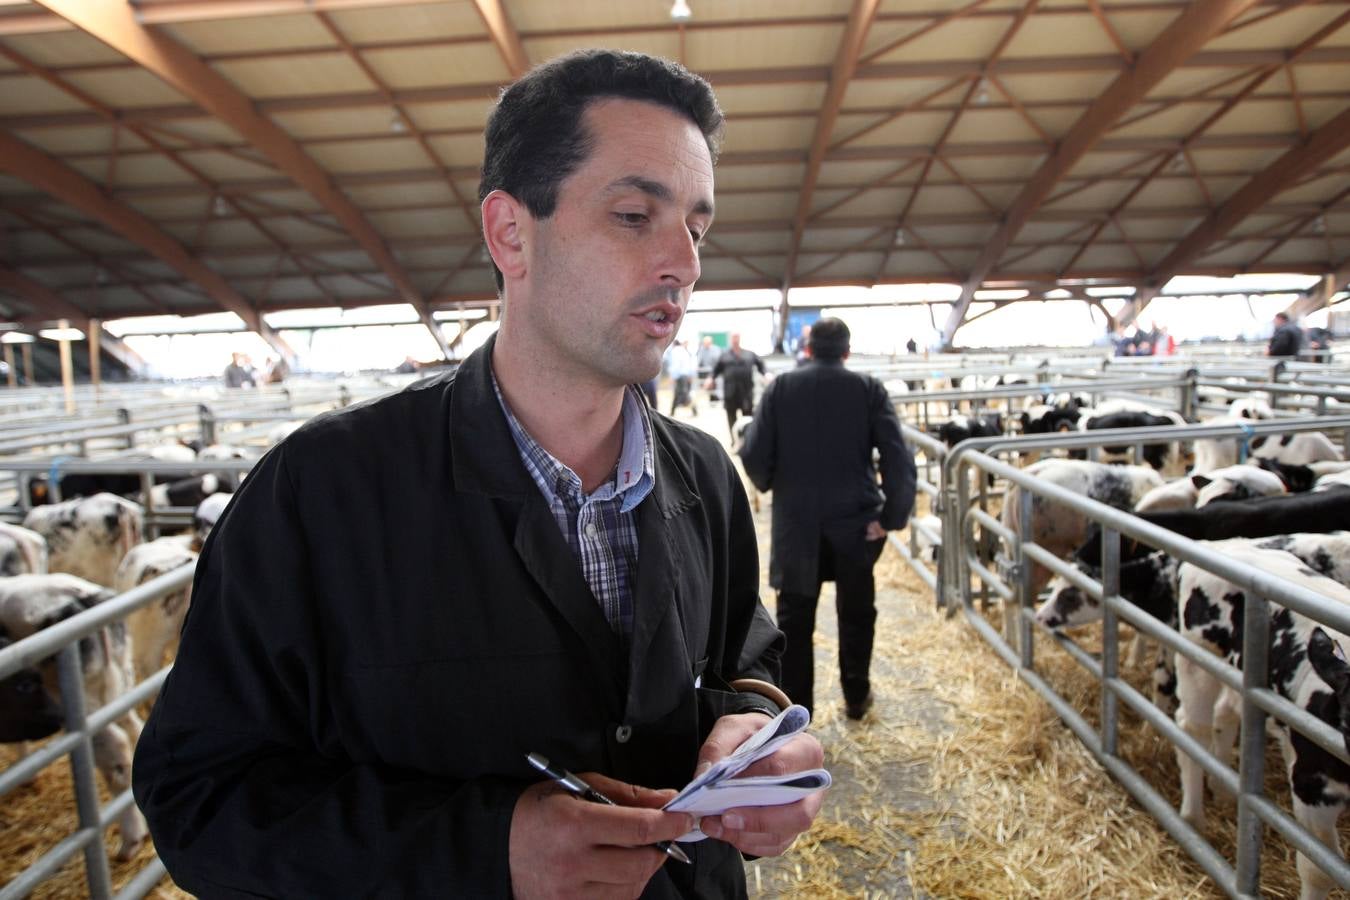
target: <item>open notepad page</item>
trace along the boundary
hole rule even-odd
[[[740,778],[735,777],[758,760],[770,755],[809,725],[810,713],[803,707],[793,704],[741,744],[735,751],[713,765],[689,784],[664,807],[668,810],[691,813],[696,816],[718,815],[728,810],[740,807],[783,805],[829,787],[832,778],[825,769],[817,769],[780,775],[755,776]],[[678,839],[685,842],[701,840],[707,836],[696,827]]]

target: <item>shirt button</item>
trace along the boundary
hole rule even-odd
[[[627,743],[631,737],[632,731],[631,727],[627,725],[621,725],[615,728],[615,737],[617,741],[622,744]]]
[[[594,539],[597,533],[597,529],[594,523],[587,523],[584,528],[585,536],[590,539]]]

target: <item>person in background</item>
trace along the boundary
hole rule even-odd
[[[700,382],[705,382],[712,378],[712,372],[721,355],[722,350],[714,344],[712,336],[704,335],[697,354],[698,375]],[[710,402],[718,401],[719,395],[709,386]]]
[[[909,354],[917,354],[918,350],[918,346],[916,340],[911,336],[906,343],[906,349]]]
[[[669,415],[674,416],[676,409],[681,406],[689,406],[692,415],[697,415],[697,408],[692,395],[692,382],[697,370],[696,361],[685,340],[677,339],[665,353],[665,368],[673,383],[673,393]]]
[[[751,415],[754,407],[754,372],[757,368],[761,376],[767,375],[765,365],[758,355],[741,347],[741,335],[733,332],[729,337],[730,345],[720,356],[705,387],[711,390],[713,380],[720,375],[723,380],[723,403],[728,423],[729,433],[734,441],[735,435],[735,424],[741,413]]]
[[[1276,313],[1274,317],[1274,330],[1266,351],[1266,356],[1277,357],[1296,357],[1303,346],[1304,338],[1301,329],[1291,321],[1287,313],[1282,311]]]
[[[810,360],[810,343],[811,325],[805,325],[802,329],[795,356],[796,364],[799,367],[807,364]]]
[[[773,492],[770,584],[778,590],[777,621],[787,640],[783,658],[783,688],[794,702],[813,709],[814,635],[817,603],[822,582],[835,581],[838,620],[840,677],[847,717],[860,720],[871,705],[870,667],[876,615],[873,567],[882,550],[887,531],[904,528],[912,511],[916,486],[916,467],[901,435],[899,420],[883,384],[872,376],[848,370],[844,364],[851,346],[848,325],[836,318],[822,318],[812,328],[812,363],[778,376],[766,388],[739,452],[747,475],[758,489]],[[880,486],[872,450],[879,453]]]
[[[1310,327],[1305,332],[1307,356],[1310,362],[1327,363],[1331,361],[1331,333],[1329,329],[1321,327]]]
[[[479,196],[483,233],[504,307],[499,331],[454,370],[308,421],[260,460],[213,529],[199,561],[180,650],[137,747],[133,786],[160,855],[178,887],[205,897],[745,897],[744,855],[778,855],[812,822],[824,797],[818,794],[781,806],[730,809],[698,823],[710,840],[683,844],[693,864],[677,862],[650,845],[688,833],[693,817],[660,810],[683,784],[761,729],[787,703],[777,682],[782,637],[761,603],[754,520],[737,470],[715,438],[650,412],[634,386],[657,374],[700,273],[700,243],[714,216],[713,163],[723,118],[707,82],[675,63],[635,53],[593,49],[541,64],[503,91],[488,121]],[[803,731],[743,774],[794,773],[822,765],[821,743]],[[576,773],[619,805],[589,803],[539,775],[525,759],[533,751]]]
[[[246,386],[252,387],[257,385],[252,368],[248,364],[248,357],[244,354],[236,352],[231,354],[231,361],[225,369],[223,375],[225,388],[240,388]]]
[[[1153,338],[1153,355],[1158,356],[1170,356],[1176,353],[1176,341],[1170,334],[1166,325],[1159,324],[1155,327]]]
[[[416,372],[420,368],[420,364],[415,358],[410,355],[405,355],[405,359],[393,370],[397,374],[408,374]]]

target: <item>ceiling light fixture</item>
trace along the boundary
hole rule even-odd
[[[219,216],[224,216],[229,212],[229,208],[223,196],[217,195],[213,201],[212,210],[214,215]]]
[[[988,105],[990,98],[987,79],[981,78],[978,83],[978,88],[975,99],[978,105]]]
[[[895,246],[904,246],[906,242],[905,235],[903,229],[898,229],[895,236],[894,242]]]
[[[16,331],[7,331],[0,335],[0,343],[7,344],[13,344],[32,343],[37,339],[32,335],[27,333]]]
[[[692,16],[692,11],[687,0],[675,0],[670,10],[670,18],[675,21],[684,21],[689,20]]]
[[[390,119],[389,126],[390,131],[397,134],[401,134],[407,132],[407,124],[401,115],[395,112]]]

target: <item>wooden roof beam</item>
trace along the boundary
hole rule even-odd
[[[106,227],[149,252],[199,286],[222,308],[238,315],[250,329],[256,331],[284,357],[293,362],[296,354],[264,321],[248,300],[234,290],[218,273],[201,263],[175,239],[135,210],[113,199],[97,185],[75,170],[7,134],[0,133],[0,169],[31,184],[67,204],[99,220]]]
[[[1295,321],[1328,305],[1332,297],[1350,284],[1350,259],[1344,260],[1335,272],[1328,274],[1285,310],[1286,314]]]
[[[1112,124],[1133,107],[1170,73],[1200,50],[1211,38],[1254,4],[1255,0],[1198,0],[1186,8],[1106,90],[1069,131],[1010,206],[1001,225],[972,268],[962,288],[962,295],[954,305],[942,333],[943,345],[949,347],[956,331],[964,321],[975,291],[993,269],[1011,241],[1058,183],[1105,134]]]
[[[13,269],[0,265],[0,291],[5,291],[18,297],[40,314],[49,316],[53,319],[67,319],[78,322],[86,322],[90,315],[49,287]]]
[[[1283,154],[1250,180],[1197,226],[1156,266],[1129,305],[1119,316],[1122,325],[1129,325],[1174,276],[1186,270],[1214,244],[1249,216],[1261,209],[1278,194],[1292,186],[1305,174],[1350,147],[1350,108],[1324,124],[1306,139]]]
[[[136,8],[121,0],[35,0],[40,4],[144,67],[246,138],[341,222],[365,252],[388,277],[399,294],[417,310],[420,319],[431,321],[426,301],[360,210],[337,189],[326,172],[286,133],[256,110],[251,99],[177,42],[161,32],[147,28],[138,20]],[[449,351],[439,327],[432,327],[433,337],[447,359]],[[258,325],[265,327],[254,312]]]
[[[522,41],[501,0],[474,0],[474,4],[484,23],[493,43],[497,48],[513,79],[518,79],[530,69],[530,63]]]
[[[838,48],[827,91],[822,104],[808,155],[806,171],[792,225],[792,234],[781,284],[785,306],[787,293],[791,287],[796,261],[820,171],[830,145],[830,141],[847,89],[857,65],[869,29],[878,9],[880,0],[854,0],[845,31]],[[780,330],[785,327],[786,315],[780,320]]]

